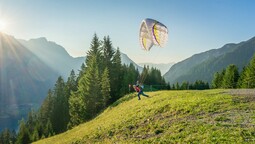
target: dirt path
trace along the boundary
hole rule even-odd
[[[229,93],[232,95],[244,95],[251,96],[255,96],[255,89],[233,89],[229,90]]]

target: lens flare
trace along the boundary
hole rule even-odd
[[[1,32],[5,30],[7,25],[6,21],[2,20],[0,20],[0,32]]]

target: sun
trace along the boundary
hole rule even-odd
[[[5,29],[6,31],[7,23],[5,20],[1,20],[0,18],[0,32],[4,31]]]

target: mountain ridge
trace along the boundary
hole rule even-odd
[[[255,44],[255,37],[254,37],[246,41],[243,41],[239,43],[235,44],[234,43],[226,44],[222,47],[218,49],[214,49],[206,51],[201,53],[195,54],[188,58],[182,61],[177,63],[171,67],[169,71],[164,75],[164,77],[168,82],[173,83],[187,81],[193,82],[197,80],[202,80],[206,81],[210,83],[212,79],[213,75],[216,71],[220,71],[228,65],[231,64],[236,64],[239,68],[240,71],[244,65],[245,66],[249,61],[253,55],[255,47],[254,42]]]
[[[53,82],[55,81],[58,74],[56,73],[28,49],[24,46],[12,36],[1,33],[0,36],[0,99],[0,130],[5,127],[16,129],[18,124],[18,120],[27,115],[26,111],[28,111],[32,108],[38,107],[46,95],[49,88],[53,86]]]
[[[83,62],[85,62],[86,56],[74,57],[71,56],[65,49],[65,48],[52,41],[48,41],[46,37],[40,37],[42,38],[31,39],[27,41],[25,40],[20,39],[19,41],[37,55],[50,66],[56,71],[66,78],[69,76],[69,72],[73,69],[77,74]],[[133,63],[135,67],[139,69],[139,71],[142,71],[142,67],[138,65],[125,54],[121,52],[121,58],[122,64],[124,64],[128,65],[131,63]],[[53,49],[54,53],[52,55],[52,51]],[[48,50],[50,47],[51,51]]]
[[[18,40],[26,47],[30,50],[36,55],[43,61],[62,76],[65,78],[67,78],[68,77],[71,70],[73,69],[77,73],[81,65],[85,58],[74,58],[71,56],[69,54],[65,49],[65,48],[60,45],[56,44],[55,42],[49,41],[44,37],[40,37],[42,38],[33,39],[27,40],[29,41],[21,40],[22,39]]]

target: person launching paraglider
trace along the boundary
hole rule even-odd
[[[146,97],[149,97],[149,95],[144,94],[143,91],[143,85],[140,85],[138,80],[135,86],[134,84],[133,87],[134,88],[137,93],[138,91],[138,100],[140,100],[140,95],[142,95]]]
[[[149,52],[153,45],[163,47],[165,46],[168,40],[168,28],[163,24],[153,19],[147,18],[143,20],[140,27],[139,38],[141,46],[144,50],[145,50]],[[134,90],[137,92],[138,92],[138,100],[140,100],[140,94],[141,94],[146,97],[150,97],[149,96],[143,93],[143,85],[141,85],[140,86],[139,81],[137,81],[136,85],[133,85]],[[143,76],[142,83],[144,79],[145,81],[145,76]],[[129,90],[130,92],[131,85],[129,85]]]

